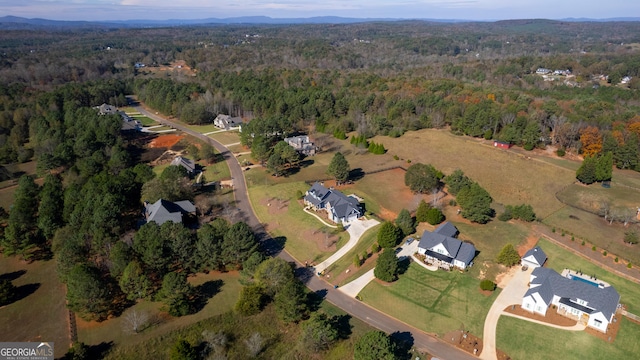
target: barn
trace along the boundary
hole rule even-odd
[[[504,149],[509,149],[512,145],[510,143],[498,141],[496,140],[493,145],[496,147]]]

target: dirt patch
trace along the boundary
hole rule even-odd
[[[519,266],[515,266],[511,268],[507,268],[503,265],[499,265],[504,271],[500,273],[496,276],[496,281],[497,287],[504,289],[508,283],[513,277],[517,271],[521,271]]]
[[[277,215],[285,213],[288,209],[289,204],[289,200],[286,200],[274,198],[265,198],[260,201],[260,205],[268,209],[270,215]]]
[[[482,340],[468,331],[457,330],[448,333],[444,335],[444,340],[458,348],[467,352],[474,355],[479,355],[482,351],[483,347]],[[502,360],[507,358],[498,358]]]
[[[544,316],[524,310],[519,304],[514,306],[509,306],[503,311],[510,313],[531,319],[555,325],[568,327],[576,325],[577,321],[564,316],[560,314],[552,307],[548,309],[546,315]]]
[[[185,136],[181,135],[160,135],[151,141],[148,145],[148,147],[153,148],[158,148],[162,147],[169,148],[173,146],[181,140]]]
[[[380,213],[378,214],[380,218],[381,218],[388,221],[393,221],[397,218],[397,214],[383,207],[380,207]]]
[[[536,246],[539,236],[536,235],[531,233],[525,240],[525,242],[520,244],[517,249],[518,252],[520,256],[521,257],[529,250]]]

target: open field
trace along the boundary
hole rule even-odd
[[[8,258],[0,255],[0,277],[10,279],[21,293],[22,299],[0,308],[0,336],[4,342],[18,342],[33,341],[54,342],[55,357],[58,358],[65,354],[70,343],[69,335],[68,314],[65,304],[65,289],[63,284],[58,280],[56,272],[56,265],[54,260],[38,261],[28,264],[13,257]]]
[[[348,240],[348,235],[345,231],[336,236],[332,236],[333,229],[327,227],[314,217],[304,212],[302,203],[295,198],[298,191],[303,193],[309,188],[304,182],[294,182],[283,184],[254,186],[249,188],[249,195],[255,211],[261,222],[268,224],[267,229],[272,236],[286,238],[285,249],[300,262],[318,263],[325,259]],[[338,241],[332,246],[326,246],[334,241]]]
[[[572,206],[591,212],[599,213],[605,203],[615,212],[621,212],[626,209],[634,216],[640,203],[640,189],[636,189],[625,186],[620,186],[615,182],[611,182],[611,188],[604,188],[599,184],[587,185],[574,184],[570,185],[556,195],[563,202]]]
[[[421,130],[408,132],[400,138],[376,137],[373,141],[383,143],[389,154],[397,155],[401,158],[432,165],[447,174],[459,168],[485,188],[498,203],[515,205],[524,203],[531,204],[538,216],[544,217],[563,206],[555,197],[555,193],[575,180],[575,172],[559,166],[551,166],[547,163],[512,152],[495,148],[487,141],[454,135],[445,130]],[[407,146],[408,142],[416,146]],[[422,151],[415,151],[421,147]]]
[[[206,125],[186,125],[188,128],[202,134],[217,131],[221,131],[221,129],[217,127],[212,124],[208,124]]]
[[[544,250],[548,257],[547,262],[545,266],[560,272],[565,268],[579,270],[588,275],[596,275],[598,279],[608,282],[616,289],[621,296],[621,303],[626,305],[628,311],[632,313],[640,315],[640,285],[619,277],[580,257],[566,250],[555,245],[544,239],[540,239],[538,245]],[[603,256],[596,253],[593,256]]]
[[[482,295],[479,288],[479,280],[467,273],[438,271],[432,272],[412,262],[407,271],[395,283],[387,284],[376,281],[371,282],[360,294],[364,302],[389,315],[427,332],[434,333],[441,335],[450,331],[463,329],[468,330],[476,336],[482,337],[484,322],[487,313],[498,293],[499,289],[489,296]]]
[[[199,274],[189,278],[189,282],[195,286],[205,284],[214,290],[212,296],[202,310],[192,315],[174,318],[161,311],[162,304],[157,302],[141,301],[124,312],[122,316],[98,323],[94,322],[84,322],[78,318],[78,330],[79,340],[89,345],[97,345],[103,342],[112,342],[118,347],[123,347],[163,338],[166,334],[181,328],[192,325],[198,322],[232,310],[237,300],[242,286],[239,282],[239,274],[235,272],[223,273],[213,272],[208,274]],[[127,315],[135,311],[149,314],[151,319],[155,319],[158,324],[152,326],[137,334],[129,331],[130,328],[126,320]]]
[[[226,146],[226,145],[233,144],[241,142],[240,141],[239,133],[234,131],[225,131],[223,132],[219,132],[212,134],[208,135],[208,137],[212,138]],[[216,130],[212,130],[210,131],[214,131]]]
[[[617,337],[613,343],[606,342],[584,331],[568,331],[557,329],[510,317],[501,316],[498,322],[496,338],[497,347],[505,352],[515,360],[578,359],[629,359],[636,358],[640,352],[640,344],[637,340],[640,336],[640,325],[632,322],[623,317]]]

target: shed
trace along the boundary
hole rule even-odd
[[[533,268],[542,267],[546,261],[547,257],[543,250],[538,246],[536,246],[525,253],[521,260],[521,263],[523,266],[526,265]]]
[[[496,147],[504,149],[508,149],[513,145],[509,144],[511,143],[499,141],[495,140],[493,145]]]

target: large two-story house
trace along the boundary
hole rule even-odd
[[[457,268],[463,270],[472,265],[472,261],[476,253],[476,249],[472,244],[463,242],[455,237],[459,234],[457,227],[446,221],[432,232],[428,231],[424,232],[418,245],[418,253],[425,256],[425,261],[445,269]]]
[[[315,210],[325,210],[330,220],[336,223],[347,223],[363,216],[364,214],[359,200],[352,196],[347,196],[335,189],[328,189],[321,184],[317,182],[306,192],[304,199],[305,206],[309,206]]]

